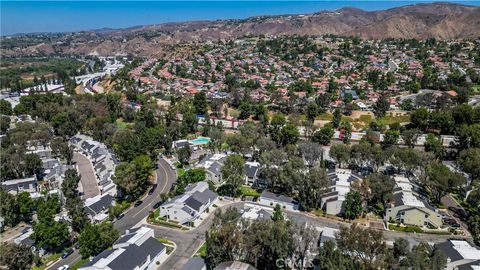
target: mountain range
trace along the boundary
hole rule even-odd
[[[70,33],[54,34],[45,33],[41,34],[20,35],[9,37],[3,37],[1,49],[3,56],[67,54],[97,54],[101,55],[124,54],[133,54],[143,56],[158,56],[164,52],[164,45],[193,41],[203,41],[235,38],[250,35],[317,35],[332,34],[344,36],[357,36],[364,39],[406,38],[425,39],[429,38],[446,39],[480,38],[480,7],[451,3],[439,2],[427,4],[418,4],[377,11],[365,11],[360,9],[347,7],[333,11],[321,11],[316,13],[303,15],[258,16],[245,19],[206,21],[197,21],[177,23],[169,23],[140,26],[122,29],[103,29]]]

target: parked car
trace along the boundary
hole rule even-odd
[[[155,209],[159,208],[162,203],[162,201],[159,201],[153,205],[153,209]]]
[[[64,265],[62,266],[61,266],[57,269],[60,270],[68,270],[69,269],[69,265]]]
[[[149,195],[152,195],[157,187],[157,184],[153,184],[155,185],[152,185],[152,187],[149,191]]]
[[[138,201],[136,201],[134,205],[134,207],[138,207],[139,206],[144,202],[140,200]]]
[[[65,251],[62,255],[62,259],[65,259],[66,258],[73,253],[73,249],[69,249]]]
[[[120,214],[115,218],[118,220],[122,219],[125,215],[122,213]]]

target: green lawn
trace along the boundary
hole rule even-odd
[[[240,191],[241,195],[248,196],[259,197],[261,194],[259,192],[252,188],[251,187],[242,185],[240,188]]]
[[[394,224],[389,224],[388,226],[389,230],[391,230],[403,232],[412,232],[421,233],[425,232],[419,227],[413,226],[398,226]]]
[[[168,245],[173,245],[171,246],[175,245],[173,242],[161,237],[156,237],[157,240],[162,243]]]
[[[333,119],[333,115],[329,113],[323,113],[314,118],[317,120],[321,120],[330,121]]]
[[[70,268],[70,270],[76,270],[81,267],[81,266],[89,261],[87,257],[86,259],[82,259],[73,264]]]
[[[198,256],[204,258],[206,257],[207,253],[207,246],[206,241],[199,249],[196,254],[196,256]]]
[[[399,123],[403,123],[411,121],[410,120],[410,116],[408,115],[394,115],[391,113],[390,113],[385,116],[377,119],[377,122],[382,125],[390,125],[397,122]]]
[[[133,123],[127,122],[125,122],[122,118],[119,118],[116,120],[116,124],[117,128],[122,129],[129,129],[133,128]]]
[[[41,259],[41,262],[42,264],[38,266],[34,266],[33,265],[32,270],[41,270],[45,269],[50,262],[53,262],[57,260],[61,257],[62,254],[61,253],[57,253],[48,256]]]

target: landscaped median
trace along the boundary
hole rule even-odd
[[[156,237],[157,240],[166,246],[167,250],[167,254],[170,255],[176,248],[176,244],[173,242],[167,239],[160,237]]]

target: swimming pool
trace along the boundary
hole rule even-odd
[[[206,144],[210,142],[210,138],[206,137],[200,137],[198,138],[197,138],[193,140],[189,141],[193,144]]]

